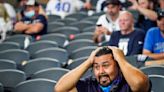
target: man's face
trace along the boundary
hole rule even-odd
[[[122,32],[123,31],[127,31],[133,27],[133,22],[134,24],[132,16],[128,15],[130,14],[125,13],[119,16],[119,26]]]
[[[107,5],[107,11],[108,15],[113,16],[119,15],[118,14],[120,10],[120,7],[118,5],[114,5],[111,4]]]
[[[105,54],[107,55],[103,55],[101,56],[95,57],[95,60],[93,65],[93,69],[95,76],[97,80],[100,84],[100,85],[105,86],[107,86],[112,83],[112,82],[116,77],[118,74],[118,67],[116,61],[115,62],[111,54]]]
[[[143,8],[147,8],[145,9],[149,8],[149,1],[147,0],[138,0],[139,5]]]
[[[160,30],[164,35],[164,17],[159,20],[157,20],[157,24],[160,29]]]

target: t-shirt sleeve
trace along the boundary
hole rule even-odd
[[[144,45],[143,49],[144,49],[148,50],[152,52],[153,50],[153,33],[151,28],[147,33],[145,38]]]
[[[39,15],[37,19],[39,19],[39,23],[41,23],[45,25],[46,23],[47,25],[47,21],[45,17],[46,16],[40,15]]]
[[[144,32],[140,30],[139,32],[138,30],[138,33],[135,38],[134,41],[133,48],[131,54],[132,55],[137,54],[141,54],[142,52],[144,42],[145,34]],[[136,29],[136,31],[137,31],[137,30]]]

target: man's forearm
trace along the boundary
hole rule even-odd
[[[157,17],[157,16],[156,12],[152,10],[139,7],[137,8],[139,12],[150,19],[150,20],[155,21],[156,21]]]
[[[160,53],[156,54],[157,53],[151,53],[149,54],[143,53],[153,59],[157,59],[156,60],[160,59],[164,59],[164,53]]]
[[[29,26],[28,25],[21,22],[20,22],[16,24],[14,28],[14,31],[17,32],[23,32],[29,28]]]
[[[90,66],[89,62],[86,60],[85,62],[76,68],[72,70],[61,78],[58,82],[55,87],[55,92],[68,92],[76,87],[76,84],[84,73],[87,71]]]
[[[147,76],[136,68],[131,65],[127,62],[128,61],[124,59],[120,59],[120,61],[118,63],[122,72],[124,77],[125,77],[125,79],[129,85],[132,90],[132,91],[137,92],[147,92],[147,91],[149,88],[149,82]]]

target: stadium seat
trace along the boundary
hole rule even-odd
[[[76,27],[68,26],[66,26],[58,28],[51,32],[54,33],[60,33],[66,35],[67,39],[68,38],[72,35],[74,35],[80,33],[79,29]]]
[[[45,79],[31,79],[33,80],[28,80],[20,83],[17,85],[16,86],[14,92],[54,92],[54,87],[56,83],[56,82],[51,80]]]
[[[87,57],[79,57],[81,58],[74,59],[71,63],[66,66],[67,69],[71,70],[75,68],[89,58]]]
[[[138,57],[140,55],[133,55],[131,56],[126,56],[127,61],[132,65],[138,68],[142,67],[142,65],[143,67],[146,59],[141,61],[138,59]]]
[[[84,18],[89,16],[84,12],[77,12],[79,13],[74,13],[66,16],[65,18],[74,18],[78,20],[82,20]]]
[[[30,60],[25,64],[23,65],[22,69],[26,74],[26,75],[29,79],[31,75],[40,70],[41,70],[54,67],[61,67],[61,64],[58,60],[50,58],[38,58]]]
[[[64,27],[66,25],[62,22],[53,22],[48,24],[48,28],[47,33],[52,33],[53,31],[54,30],[61,27]]]
[[[67,40],[67,38],[64,34],[54,33],[50,33],[52,34],[48,34],[41,36],[41,39],[39,40],[48,40],[53,41],[58,43],[59,47],[64,47],[65,44]]]
[[[68,72],[69,72],[69,70],[62,68],[50,68],[42,70],[41,70],[35,73],[34,72],[34,76],[33,74],[31,78],[33,79],[38,78],[43,78],[50,79],[56,81],[60,80],[58,79],[60,78],[65,74]]]
[[[86,32],[84,33],[76,34],[73,40],[82,39],[87,39],[92,40],[93,39],[93,35],[95,35],[91,32]]]
[[[145,74],[150,75],[163,75],[164,77],[164,66],[160,65],[162,66],[158,65],[153,65],[151,66],[145,66],[140,68],[140,70],[144,72]],[[153,62],[153,61],[152,60],[152,62]]]
[[[98,20],[99,16],[90,16],[85,18],[82,20],[89,21],[90,21],[96,24],[96,23]]]
[[[82,57],[86,57],[90,55],[92,51],[96,49],[98,47],[96,46],[85,46],[87,47],[83,47],[76,50],[72,52],[72,54],[70,56],[71,59],[76,59]]]
[[[4,89],[2,84],[0,82],[0,92],[4,92]]]
[[[4,43],[0,43],[0,52],[5,50],[12,49],[20,49],[20,47],[18,43],[12,42],[2,42]]]
[[[94,33],[95,31],[95,26],[91,26],[87,27],[80,31],[83,33],[84,32],[90,32]]]
[[[18,34],[20,35],[14,35],[9,37],[4,40],[4,42],[15,42],[19,44],[22,49],[26,48],[27,47],[25,41],[25,39],[28,39],[29,43],[32,42],[32,37],[28,35],[22,34]],[[27,43],[27,45],[28,45],[28,44]]]
[[[91,16],[95,17],[93,16],[98,16],[98,17],[106,13],[102,11],[102,12],[95,13]]]
[[[61,61],[62,65],[65,65],[66,64],[68,60],[68,56],[69,56],[67,51],[65,49],[59,48],[48,48],[46,49],[41,50],[37,51],[34,55],[34,58],[38,58],[45,57],[51,58],[59,60],[60,63]]]
[[[26,78],[25,73],[19,70],[9,69],[3,69],[5,70],[0,70],[0,83],[2,83],[2,85],[3,85],[5,89],[4,88],[5,92],[12,92],[15,86],[19,83],[23,81],[25,81]]]
[[[1,59],[0,60],[0,70],[5,69],[16,69],[17,67],[15,62],[11,60]]]
[[[149,75],[149,79],[151,80],[152,86],[152,91],[150,92],[163,92],[164,90],[164,86],[163,88],[164,82],[164,76],[160,75]]]
[[[53,47],[58,47],[58,44],[56,42],[52,41],[44,40],[40,40],[42,41],[37,41],[29,44],[29,45],[26,49],[30,54],[32,57],[34,53],[40,50]]]
[[[93,23],[95,22],[87,21],[80,21],[72,23],[69,25],[72,26],[76,27],[80,29],[80,31],[84,29],[85,28],[96,25]]]
[[[48,23],[51,23],[56,21],[57,19],[61,19],[61,17],[57,15],[48,15]]]
[[[56,20],[59,22],[63,22],[66,26],[72,23],[77,22],[77,19],[75,18],[67,18],[63,19]]]
[[[30,59],[30,55],[29,52],[28,52],[24,50],[14,49],[10,49],[12,50],[6,50],[2,52],[0,52],[0,59],[4,59],[11,60],[15,62],[17,62],[15,63],[19,66],[16,68],[22,68],[20,67],[23,61],[26,61]]]
[[[84,39],[77,39],[79,40],[74,40],[72,41],[65,47],[68,52],[68,53],[72,53],[73,51],[86,46],[97,46],[92,40]]]

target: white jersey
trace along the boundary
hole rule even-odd
[[[106,16],[106,14],[102,15],[101,15],[98,20],[96,24],[97,25],[101,25],[106,28],[109,29],[107,30],[111,32],[115,31],[119,31],[120,29],[119,24],[119,20],[117,17],[116,21],[112,21],[111,18]],[[106,35],[106,40],[109,41],[110,37],[109,35]]]
[[[58,15],[62,17],[63,18],[68,15],[74,13],[82,8],[84,4],[82,1],[78,0],[49,0],[48,4],[47,2],[46,13],[49,15]]]

